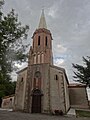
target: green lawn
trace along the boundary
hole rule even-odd
[[[90,117],[90,111],[78,110],[76,110],[76,116],[79,117]]]

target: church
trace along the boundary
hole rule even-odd
[[[53,61],[52,44],[52,35],[50,31],[47,27],[44,12],[44,10],[42,10],[42,11],[39,24],[38,29],[35,30],[32,37],[32,45],[30,48],[28,59],[28,66],[21,70],[17,72],[18,76],[17,78],[17,82],[15,94],[14,106],[14,110],[16,111],[20,111],[32,113],[50,113],[55,114],[56,112],[60,113],[61,112],[66,114],[70,107],[71,106],[70,103],[69,84],[67,76],[64,68],[63,68],[53,65]],[[87,105],[87,99],[85,102],[86,102]],[[70,89],[72,88],[74,87],[70,87]],[[73,96],[72,99],[74,99]]]

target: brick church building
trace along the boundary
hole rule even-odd
[[[70,106],[69,94],[69,90],[68,88],[69,84],[66,73],[64,68],[61,68],[53,65],[53,61],[52,44],[52,35],[50,31],[47,27],[44,14],[44,11],[42,11],[42,12],[39,24],[38,29],[35,30],[32,37],[32,45],[30,48],[28,60],[28,66],[18,72],[17,82],[15,96],[14,106],[14,110],[18,110],[31,113],[53,113],[56,111],[60,112],[61,110],[64,114],[65,113],[69,110]]]

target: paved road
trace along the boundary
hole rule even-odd
[[[60,116],[54,116],[42,114],[32,114],[26,113],[14,112],[4,111],[0,111],[0,120],[90,120],[90,118],[75,118],[74,116],[70,117],[72,116],[62,116],[64,117]]]

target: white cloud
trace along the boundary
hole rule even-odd
[[[55,58],[54,60],[54,64],[57,66],[59,66],[63,64],[64,63],[64,59],[62,58]]]
[[[58,0],[60,1],[56,0],[58,1],[55,0],[54,4],[49,8],[48,15],[52,17],[53,18],[54,18],[58,17],[58,13],[57,13],[59,9],[64,1],[65,0]]]
[[[17,80],[17,76],[16,72],[12,72],[11,75],[12,81],[16,81]]]
[[[15,63],[15,66],[19,68],[21,67],[21,64]]]
[[[63,47],[62,45],[58,44],[57,46],[57,50],[61,53],[62,53],[66,52],[67,48]]]
[[[49,15],[53,17],[55,17],[55,11],[52,9],[51,8],[48,14]]]
[[[54,5],[49,8],[48,15],[52,17],[52,18],[56,18],[57,17],[58,5],[56,2]]]

